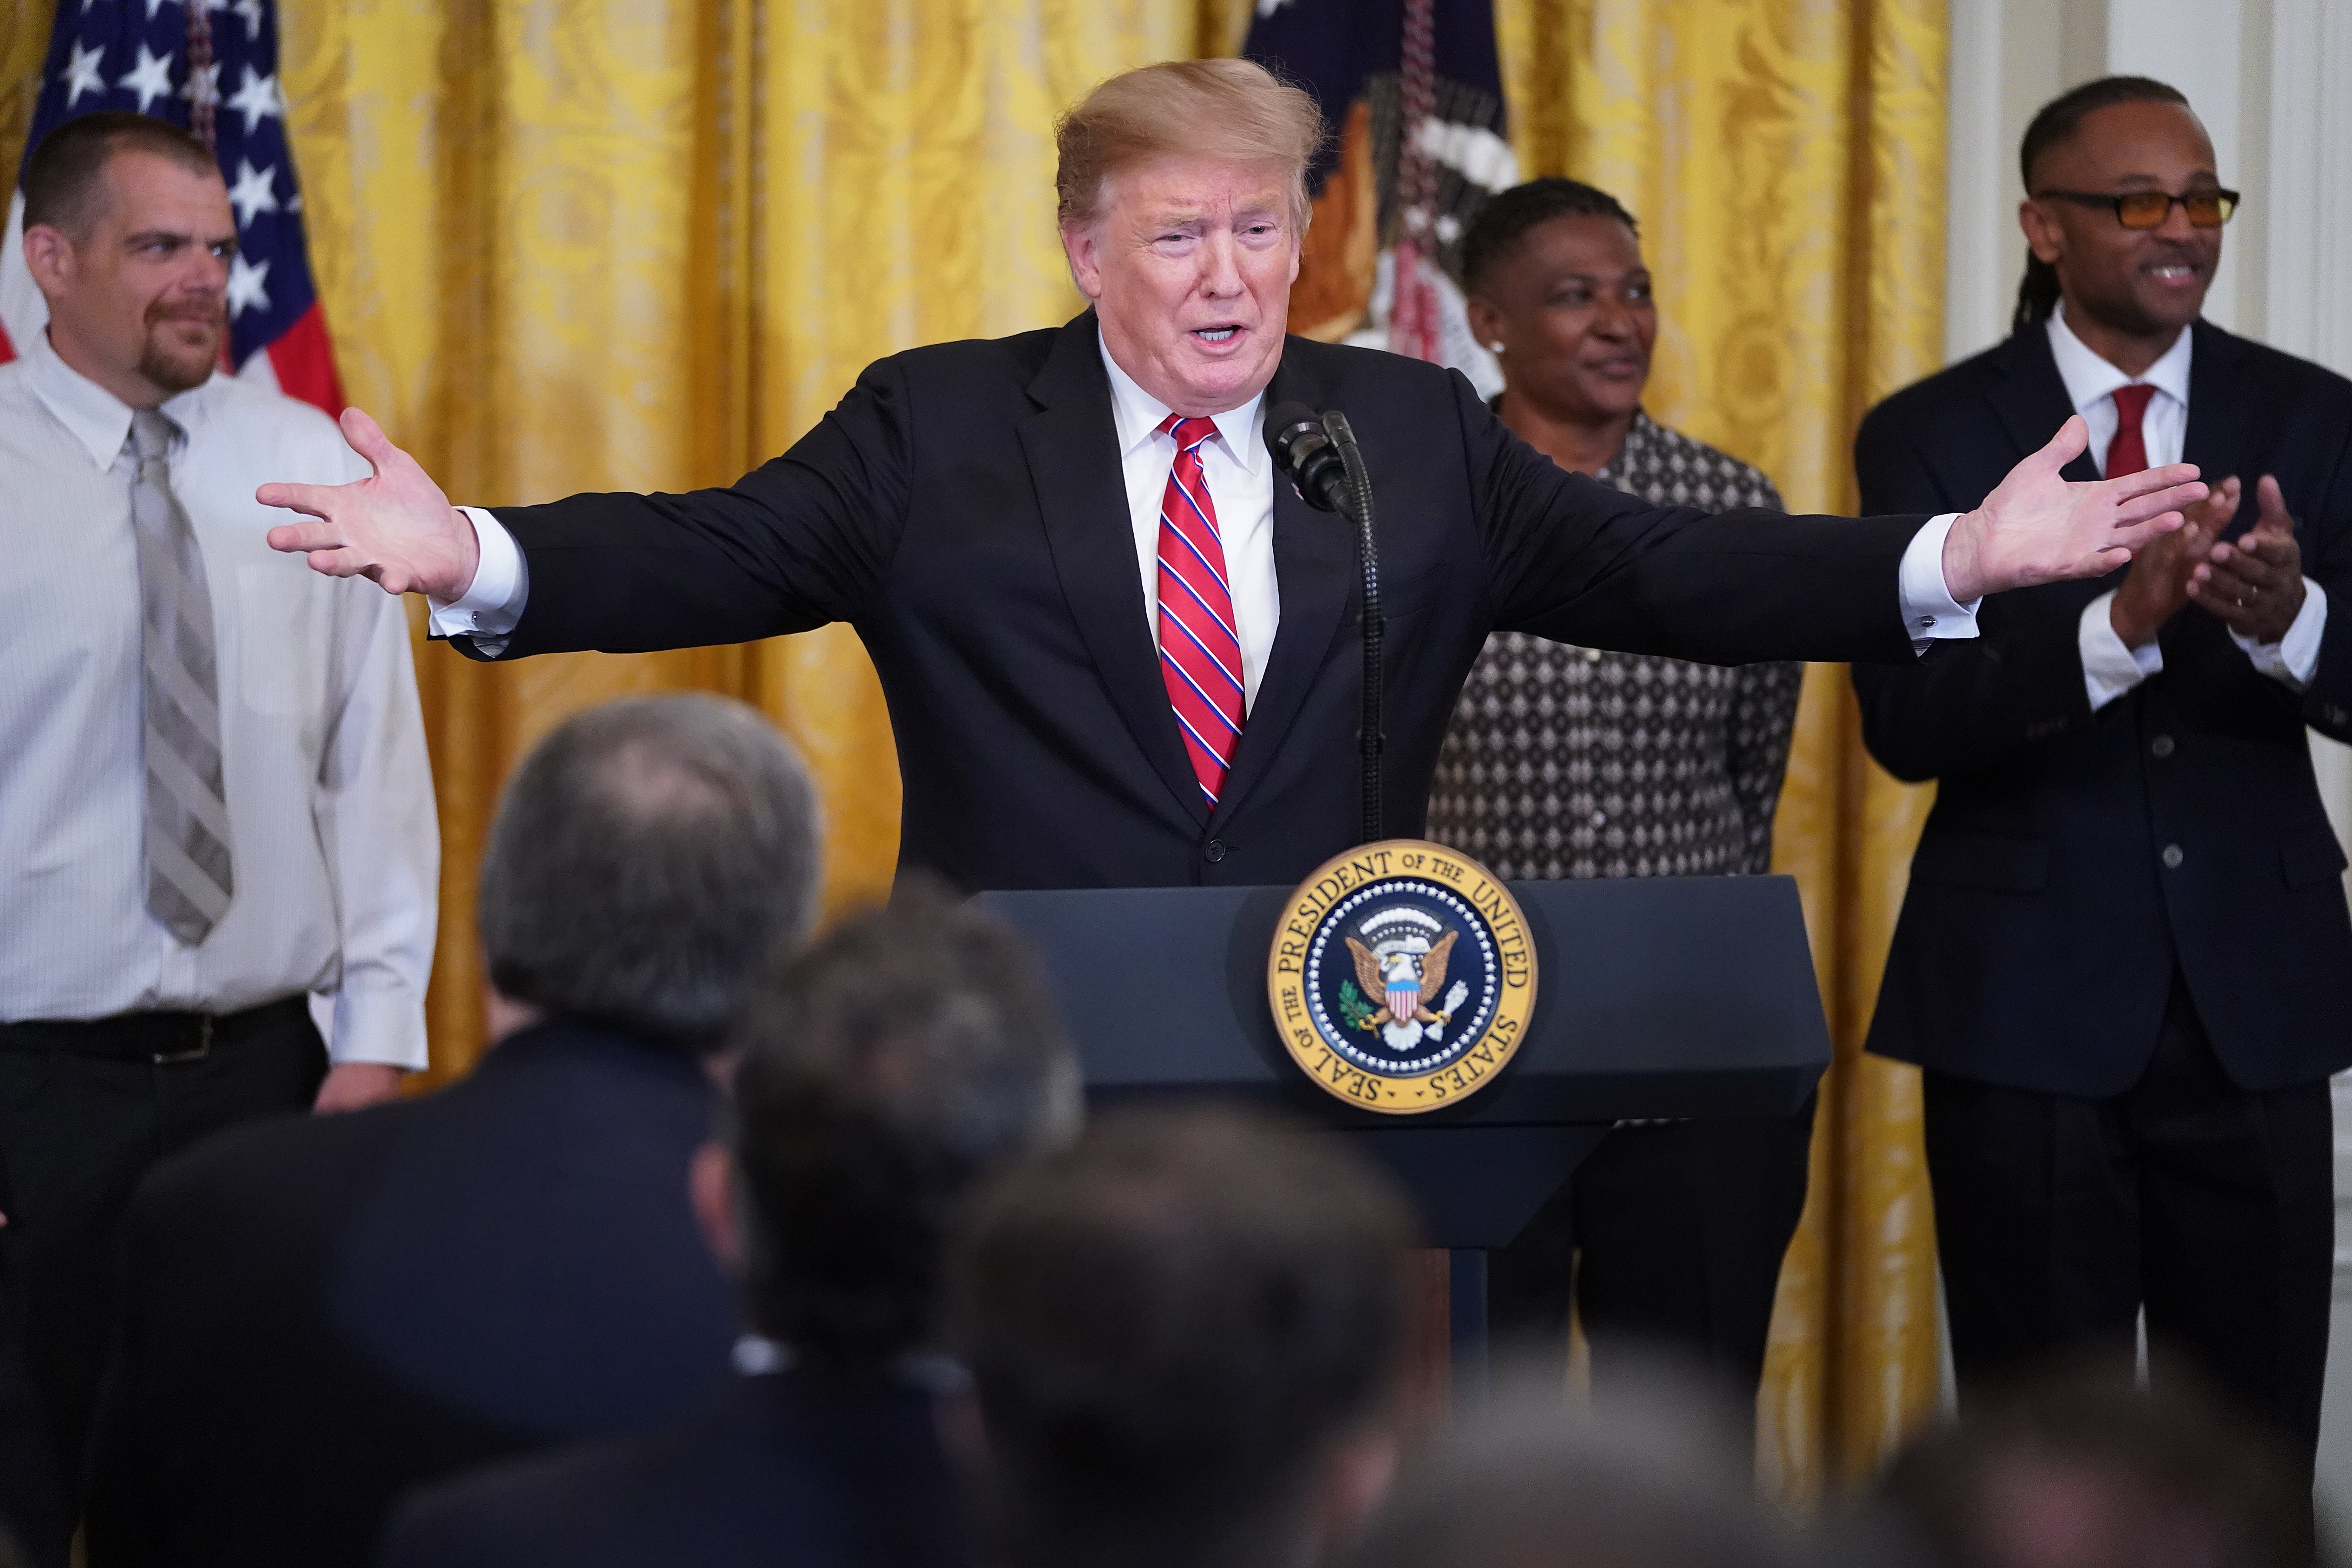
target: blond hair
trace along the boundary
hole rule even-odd
[[[1058,223],[1065,229],[1086,226],[1100,216],[1105,184],[1112,174],[1146,160],[1174,155],[1281,165],[1287,173],[1294,225],[1303,233],[1309,214],[1305,174],[1327,135],[1319,108],[1311,95],[1254,62],[1234,58],[1162,62],[1132,69],[1102,82],[1063,116],[1056,125]]]

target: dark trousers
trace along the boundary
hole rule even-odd
[[[2326,1081],[2264,1092],[2236,1087],[2217,1059],[2184,984],[2176,977],[2157,1050],[2138,1083],[2114,1099],[2081,1099],[1980,1084],[1931,1072],[1924,1076],[1926,1141],[1955,1362],[1964,1404],[1971,1392],[2057,1357],[2108,1357],[2127,1372],[2143,1304],[2152,1357],[2179,1356],[2220,1393],[2275,1430],[2308,1479],[2317,1442],[2329,1324],[2335,1212],[2331,1104]]]
[[[1796,1117],[1707,1119],[1613,1129],[1513,1242],[1490,1259],[1489,1308],[1494,1334],[1547,1372],[1564,1371],[1571,1290],[1588,1342],[1595,1388],[1643,1365],[1645,1354],[1663,1349],[1703,1366],[1748,1420],[1741,1434],[1749,1432],[1781,1262],[1803,1209],[1808,1182],[1812,1112],[1811,1102]]]
[[[187,1016],[141,1016],[87,1024],[0,1024],[0,1153],[14,1198],[0,1241],[22,1293],[26,1358],[44,1413],[56,1470],[71,1495],[79,1494],[91,1420],[114,1327],[113,1271],[116,1228],[135,1186],[155,1163],[222,1128],[265,1114],[299,1111],[309,1107],[326,1069],[325,1049],[301,997],[214,1020],[208,1030]]]

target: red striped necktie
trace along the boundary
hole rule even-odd
[[[1157,589],[1161,672],[1200,786],[1212,808],[1216,805],[1244,719],[1244,696],[1241,657],[1225,563],[1213,501],[1205,484],[1199,447],[1217,432],[1211,418],[1171,416],[1157,428],[1173,434],[1179,447],[1161,501],[1157,548]]]

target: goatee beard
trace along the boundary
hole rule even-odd
[[[191,351],[173,352],[152,334],[146,344],[139,366],[142,375],[152,384],[175,395],[203,384],[214,372],[218,359],[219,335],[213,335],[211,352]]]

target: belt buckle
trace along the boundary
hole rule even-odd
[[[192,1049],[154,1053],[152,1058],[152,1064],[158,1066],[182,1065],[204,1060],[209,1056],[215,1030],[215,1017],[205,1014],[199,1020],[196,1044]]]

